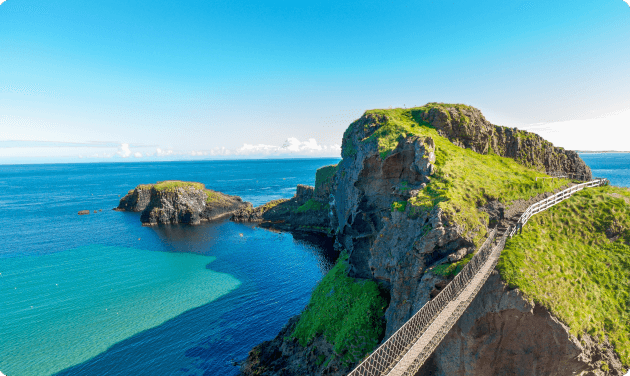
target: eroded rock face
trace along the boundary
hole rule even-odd
[[[351,125],[346,132],[342,142],[343,158],[325,189],[330,209],[329,224],[335,235],[337,247],[349,253],[350,275],[357,278],[376,280],[391,294],[386,312],[386,340],[428,301],[436,296],[448,283],[447,279],[425,271],[443,260],[456,261],[475,250],[472,240],[438,208],[411,213],[410,209],[398,204],[413,196],[429,182],[435,170],[435,142],[429,137],[408,136],[401,139],[395,149],[383,160],[375,142],[365,142],[386,120],[383,115],[368,113]],[[610,348],[599,346],[587,336],[580,341],[570,335],[567,328],[543,308],[527,302],[517,290],[508,290],[495,272],[468,309],[431,357],[419,375],[602,375],[602,360],[608,364],[610,375],[622,375],[619,360]],[[557,148],[536,135],[490,124],[476,108],[447,108],[414,114],[414,118],[430,124],[455,144],[483,154],[492,153],[511,158],[522,164],[550,172],[567,172],[583,174],[586,179],[591,177],[591,171],[576,153]],[[347,370],[330,370],[312,363],[316,359],[311,355],[329,347],[320,337],[304,348],[285,337],[292,329],[291,324],[272,341],[266,342],[247,358],[243,370],[245,375],[323,375]],[[489,214],[491,227],[503,224],[526,208],[535,199],[518,201],[509,207],[491,200],[483,209]],[[325,197],[316,188],[313,197],[322,201]]]
[[[181,187],[168,190],[158,190],[150,186],[142,186],[131,191],[121,200],[117,210],[126,211],[143,211],[140,218],[143,225],[174,224],[178,223],[196,225],[204,221],[214,220],[231,215],[236,211],[251,204],[242,201],[240,197],[227,195],[210,190],[210,200],[208,190],[185,187]]]
[[[364,121],[347,132],[343,142],[359,145],[353,158],[346,158],[339,164],[338,180],[334,196],[336,216],[338,221],[337,240],[350,254],[351,275],[358,278],[375,279],[390,289],[391,301],[385,315],[387,321],[386,334],[387,338],[415,313],[417,303],[423,301],[418,296],[424,294],[424,289],[419,283],[427,267],[450,254],[472,246],[472,242],[461,237],[463,229],[449,221],[438,208],[410,217],[407,212],[392,209],[392,203],[407,200],[416,189],[422,189],[434,172],[435,144],[431,138],[413,136],[402,139],[386,159],[382,160],[375,143],[360,143],[377,129],[373,124],[383,120],[376,116],[367,115]]]
[[[122,211],[140,212],[144,210],[147,206],[151,200],[151,189],[136,188],[131,190],[121,199],[119,204],[116,209]]]
[[[290,199],[283,199],[275,200],[255,208],[251,206],[251,204],[236,211],[230,220],[237,222],[249,222],[258,223],[262,227],[272,228],[280,230],[312,232],[317,233],[327,234],[331,232],[329,213],[329,205],[325,203],[318,201],[314,194],[314,187],[300,184],[297,187],[295,196]]]
[[[576,152],[553,146],[550,142],[533,133],[491,124],[478,109],[468,106],[453,107],[445,106],[438,108],[433,108],[425,112],[419,112],[417,117],[436,128],[440,134],[446,137],[455,144],[472,150],[481,154],[492,152],[498,155],[511,158],[524,165],[540,169],[549,172],[564,172],[582,175],[584,180],[590,180],[592,176],[590,169],[581,159]]]
[[[466,311],[443,340],[417,375],[454,376],[473,375],[477,376],[506,375],[530,375],[534,376],[561,375],[623,375],[621,363],[610,347],[605,345],[599,345],[587,334],[580,340],[570,334],[569,329],[542,307],[526,300],[518,289],[510,290],[501,280],[499,274],[495,270]],[[602,361],[608,365],[609,371],[602,371]]]

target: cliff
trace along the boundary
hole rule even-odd
[[[140,219],[143,225],[172,224],[180,223],[196,225],[204,221],[217,219],[228,216],[250,204],[242,201],[241,197],[228,195],[207,189],[200,183],[175,181],[166,181],[153,184],[139,185],[122,198],[116,210],[142,212]]]
[[[257,223],[262,227],[271,228],[288,231],[301,231],[327,234],[331,232],[330,223],[330,208],[327,202],[318,191],[314,187],[298,184],[296,191],[296,195],[290,199],[283,199],[275,200],[255,208],[251,204],[235,212],[231,219],[236,222],[248,222]]]
[[[329,226],[336,238],[336,245],[348,255],[339,262],[349,285],[356,286],[375,281],[386,304],[365,309],[373,319],[371,325],[348,320],[343,327],[370,343],[377,343],[387,338],[448,283],[484,239],[489,228],[499,225],[519,215],[529,203],[573,182],[565,179],[537,179],[551,172],[573,173],[591,179],[591,171],[576,153],[556,147],[535,134],[493,125],[486,120],[479,110],[469,106],[432,103],[418,108],[368,111],[348,127],[342,141],[342,160],[338,165],[321,169],[317,175],[321,188],[317,199],[330,206]],[[597,328],[576,325],[573,319],[587,317],[596,308],[583,306],[573,316],[560,313],[565,301],[544,299],[547,290],[525,289],[525,294],[518,289],[532,278],[518,273],[532,256],[519,256],[520,263],[502,263],[502,274],[493,276],[431,357],[420,374],[443,375],[549,374],[618,375],[630,365],[623,337],[630,338],[630,325],[624,326],[630,307],[628,286],[583,281],[584,299],[592,301],[606,290],[606,295],[616,296],[617,305],[607,305],[620,319]],[[330,303],[314,294],[302,315],[291,320],[277,337],[256,347],[242,366],[243,374],[251,375],[344,375],[372,348],[347,346],[334,333],[335,325],[325,312],[319,320],[316,314],[331,309],[327,304],[342,305],[353,299],[336,296],[335,282],[327,275],[321,285],[327,285]],[[618,221],[606,226],[606,231],[622,241],[628,229]],[[553,281],[552,266],[531,261],[530,266]],[[623,266],[620,273],[630,273],[630,265]],[[620,257],[617,262],[626,265],[627,259]],[[567,259],[559,259],[563,269]],[[600,273],[594,266],[590,273]],[[612,320],[604,315],[597,319]],[[538,253],[545,255],[544,247]]]

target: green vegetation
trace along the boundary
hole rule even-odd
[[[626,367],[630,366],[630,190],[615,187],[587,188],[545,212],[535,215],[524,228],[522,234],[511,239],[502,254],[498,267],[504,280],[511,286],[517,286],[531,299],[547,308],[557,317],[570,327],[571,333],[579,337],[584,332],[602,340],[607,337]]]
[[[387,302],[380,294],[378,285],[372,281],[358,281],[347,276],[347,263],[348,255],[344,253],[339,258],[336,264],[327,274],[313,291],[310,302],[303,313],[291,336],[298,339],[302,346],[306,346],[315,336],[323,334],[327,341],[334,345],[335,352],[346,362],[355,362],[361,359],[376,347],[382,337],[385,323],[383,317]]]
[[[442,109],[446,106],[461,110],[469,107],[462,105],[432,103],[422,107],[406,109],[373,110],[366,112],[386,116],[386,121],[373,134],[361,142],[377,142],[381,158],[386,158],[397,145],[400,139],[409,135],[433,138],[436,146],[436,171],[427,187],[414,197],[408,200],[407,211],[410,216],[416,216],[435,207],[439,207],[454,221],[464,227],[466,236],[479,245],[486,233],[485,226],[489,219],[485,212],[478,210],[478,206],[482,206],[489,200],[497,200],[507,205],[517,199],[528,199],[541,193],[552,191],[569,183],[565,179],[548,179],[536,181],[536,177],[548,176],[545,174],[517,163],[514,159],[500,157],[496,155],[484,155],[457,146],[438,134],[434,128],[422,121],[422,114],[432,108]],[[400,208],[400,204],[395,205]]]
[[[342,141],[342,158],[351,157],[357,154],[357,151],[350,137],[351,128],[349,127],[344,133]]]
[[[471,254],[465,257],[461,260],[453,263],[447,264],[442,264],[437,266],[430,270],[434,274],[450,278],[455,277],[472,258],[474,256]]]
[[[204,190],[205,188],[204,184],[195,182],[191,182],[177,181],[173,180],[171,181],[167,181],[159,182],[153,185],[153,188],[157,191],[173,191],[178,188],[191,189]]]
[[[287,199],[277,199],[266,203],[260,207],[263,212],[265,212],[275,207],[280,204],[285,202],[289,200]]]
[[[223,195],[219,193],[212,190],[207,189],[203,189],[206,194],[206,201],[207,205],[209,203],[221,201],[223,197]]]
[[[393,212],[395,211],[404,212],[406,208],[408,202],[406,201],[394,201],[391,206],[391,211]]]
[[[320,210],[326,210],[330,209],[328,204],[323,204],[319,202],[312,199],[309,199],[307,202],[300,206],[296,209],[295,210],[296,213],[302,213],[311,210],[315,211]]]
[[[319,168],[316,172],[315,189],[316,192],[323,188],[325,186],[331,183],[333,178],[339,167],[338,163],[337,165],[331,165]]]

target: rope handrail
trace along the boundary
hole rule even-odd
[[[493,229],[486,240],[472,258],[447,286],[433,299],[429,301],[406,322],[388,339],[358,365],[348,376],[379,376],[384,375],[393,376],[414,375],[467,308],[483,285],[496,265],[507,240],[526,224],[531,216],[545,210],[570,197],[577,192],[585,188],[606,185],[610,182],[606,179],[597,178],[591,181],[575,185],[530,206],[520,217],[516,225],[507,229],[497,244],[492,248],[498,229]]]

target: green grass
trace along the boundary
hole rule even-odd
[[[319,168],[316,172],[315,187],[315,191],[317,191],[326,185],[331,183],[332,179],[337,171],[339,167],[338,163],[337,165],[332,165],[326,166]]]
[[[178,188],[205,190],[205,185],[201,183],[193,182],[188,182],[171,180],[169,181],[165,181],[154,184],[151,186],[157,191],[173,191]]]
[[[204,189],[204,191],[206,194],[206,203],[209,204],[209,203],[221,201],[223,197],[223,195],[219,193],[208,189]]]
[[[524,166],[509,158],[500,157],[496,155],[483,155],[454,145],[447,139],[439,135],[435,129],[421,119],[422,113],[432,108],[441,108],[447,106],[462,108],[467,107],[463,105],[429,104],[423,107],[407,109],[373,110],[367,112],[386,116],[387,120],[372,135],[360,142],[376,142],[382,158],[386,158],[397,145],[401,138],[411,135],[434,138],[436,148],[436,173],[431,178],[431,182],[416,196],[409,199],[407,209],[411,217],[438,206],[453,220],[464,228],[464,236],[479,245],[486,233],[485,225],[489,222],[486,213],[477,209],[489,200],[495,199],[507,205],[517,199],[528,199],[540,193],[548,192],[566,185],[569,181],[561,179],[548,179],[536,181],[536,177],[548,176],[541,172]]]
[[[312,199],[309,199],[307,202],[300,206],[296,209],[295,210],[296,213],[302,213],[308,211],[328,210],[329,209],[329,205],[327,204],[323,204],[319,202]]]
[[[442,264],[437,266],[430,270],[434,274],[441,276],[450,278],[455,277],[472,258],[474,256],[471,254],[463,258],[462,260],[448,264]]]
[[[380,293],[378,285],[372,281],[358,281],[347,276],[347,262],[348,256],[344,253],[339,258],[336,264],[326,275],[313,291],[310,302],[302,315],[291,336],[298,339],[302,346],[306,346],[315,336],[323,334],[327,341],[334,345],[335,352],[346,362],[355,362],[361,359],[375,348],[383,334],[385,323],[383,316],[387,303]]]
[[[391,206],[391,211],[393,212],[395,211],[404,212],[408,203],[407,201],[394,201]]]
[[[518,286],[528,298],[546,307],[557,317],[570,327],[571,333],[579,337],[583,333],[588,333],[602,340],[606,335],[626,367],[630,367],[630,245],[630,190],[614,187],[603,187],[586,189],[545,212],[534,216],[523,229],[523,233],[511,239],[502,254],[498,267],[502,277],[510,286]],[[612,243],[605,234],[607,229],[614,229],[621,237]]]

